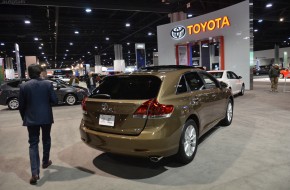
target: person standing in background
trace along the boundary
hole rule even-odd
[[[74,75],[72,75],[70,79],[69,84],[71,86],[78,86],[79,84],[79,79]]]
[[[23,121],[23,126],[27,126],[28,133],[29,137],[29,151],[31,170],[32,176],[30,180],[30,184],[35,185],[39,179],[40,167],[39,149],[38,144],[39,144],[40,128],[42,132],[43,155],[42,160],[42,168],[46,168],[52,164],[52,162],[50,159],[51,137],[50,135],[52,123],[54,122],[53,118],[52,107],[53,104],[57,104],[57,97],[53,89],[52,83],[46,80],[43,80],[40,76],[42,69],[40,65],[36,64],[31,64],[28,68],[29,81],[20,85],[19,104],[19,110],[21,117]]]
[[[90,93],[92,93],[93,89],[97,88],[96,87],[96,79],[93,77],[92,72],[89,72],[88,77],[87,76],[86,81],[87,87]]]
[[[280,73],[279,66],[280,65],[276,64],[269,70],[269,76],[271,83],[271,92],[278,92],[277,87],[278,89],[278,82]]]

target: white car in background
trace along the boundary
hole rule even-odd
[[[217,79],[220,81],[222,81],[228,84],[228,86],[232,91],[233,95],[244,95],[245,87],[245,85],[243,81],[241,76],[239,76],[235,73],[233,71],[225,70],[213,70],[211,71],[207,71],[211,74]]]

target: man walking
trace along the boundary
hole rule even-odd
[[[90,93],[92,93],[92,92],[96,87],[96,80],[93,76],[93,73],[91,72],[90,71],[86,80],[87,87]]]
[[[279,78],[278,78],[280,74],[279,66],[280,65],[276,64],[269,70],[269,77],[271,81],[271,91],[274,92],[278,92],[277,88],[278,86],[278,82]]]
[[[21,117],[23,121],[23,126],[27,126],[28,133],[29,137],[29,151],[31,170],[32,176],[30,180],[30,184],[35,185],[39,179],[40,167],[40,162],[38,144],[39,144],[40,128],[42,132],[43,153],[42,164],[42,168],[46,168],[52,164],[52,160],[49,160],[50,154],[51,142],[51,138],[50,134],[53,121],[52,104],[57,104],[57,97],[53,89],[53,86],[51,82],[44,80],[40,77],[42,70],[41,66],[37,64],[31,64],[28,68],[28,74],[31,79],[27,82],[20,85],[19,104],[19,110]]]

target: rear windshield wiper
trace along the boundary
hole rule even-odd
[[[91,98],[102,99],[111,99],[111,96],[108,94],[93,94],[89,97]]]

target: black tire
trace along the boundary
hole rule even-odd
[[[67,94],[65,97],[65,103],[68,105],[75,105],[77,101],[77,99],[75,95],[73,94]]]
[[[187,164],[191,162],[194,158],[197,150],[198,144],[198,129],[196,124],[195,121],[190,119],[184,125],[183,131],[182,131],[179,144],[179,150],[176,156],[177,156],[178,161],[182,163],[183,164]]]
[[[239,94],[241,96],[243,96],[245,91],[245,88],[244,83],[241,88],[241,90]]]
[[[16,98],[12,98],[8,100],[7,104],[9,109],[11,110],[15,110],[19,108],[19,100]]]
[[[233,115],[233,102],[230,98],[227,105],[226,113],[225,116],[223,120],[221,120],[220,125],[224,126],[228,126],[232,123]]]

